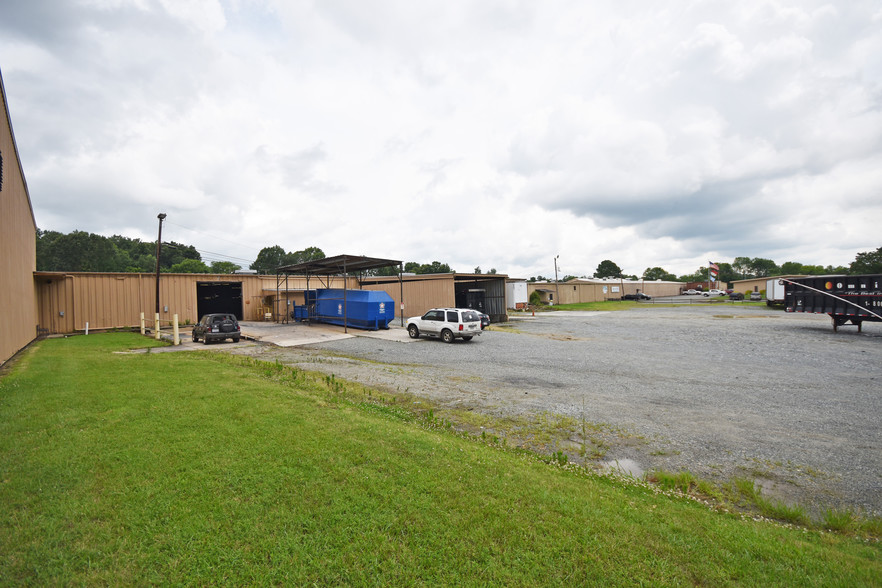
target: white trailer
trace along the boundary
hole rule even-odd
[[[785,287],[783,283],[779,283],[779,278],[776,278],[767,280],[766,285],[766,302],[769,307],[776,304],[783,305],[785,302]]]

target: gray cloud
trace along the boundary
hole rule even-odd
[[[836,4],[817,1],[711,3],[639,2],[604,4],[557,0],[542,4],[508,0],[421,3],[334,1],[313,3],[273,0],[169,2],[164,0],[77,3],[38,0],[0,5],[0,58],[19,146],[40,228],[109,232],[140,227],[149,238],[160,207],[183,226],[198,227],[200,217],[215,210],[235,219],[236,243],[279,243],[291,251],[316,244],[330,254],[349,251],[423,261],[438,259],[459,268],[492,267],[514,274],[548,274],[548,260],[561,253],[570,274],[590,273],[601,259],[614,259],[632,273],[657,265],[682,274],[711,257],[794,255],[807,263],[848,263],[857,251],[875,249],[882,202],[882,10],[871,0]],[[441,210],[458,212],[455,228],[403,229]]]

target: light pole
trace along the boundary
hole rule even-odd
[[[155,268],[156,276],[156,297],[155,312],[158,320],[160,309],[160,266],[162,222],[168,216],[164,213],[160,213],[157,217],[159,220],[159,229],[156,247],[156,264]]]
[[[558,270],[557,261],[560,255],[556,255],[554,259],[555,273],[555,293],[557,300],[557,304],[560,304],[560,300],[558,282]]]

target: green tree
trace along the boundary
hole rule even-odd
[[[848,273],[855,275],[862,274],[877,274],[882,273],[882,246],[875,251],[863,252],[857,254],[855,260],[850,264]]]
[[[493,275],[497,274],[497,269],[495,268],[491,268],[488,272],[488,274]]]
[[[718,262],[719,271],[717,279],[722,282],[727,283],[737,279],[736,273],[733,268],[732,264],[725,262]]]
[[[315,260],[322,259],[326,257],[325,253],[318,247],[307,247],[305,249],[291,253],[291,251],[283,256],[284,261],[283,265],[293,265]]]
[[[172,241],[162,243],[160,258],[160,268],[168,270],[173,266],[187,259],[201,261],[201,256],[195,248],[196,247],[186,245]]]
[[[366,275],[381,276],[397,276],[399,272],[400,266],[398,265],[393,265],[366,271]]]
[[[476,274],[481,274],[482,272],[480,266],[476,266],[478,267],[475,267],[473,273]]]
[[[242,267],[232,262],[224,261],[216,261],[212,263],[210,269],[211,273],[222,274],[233,274]]]
[[[789,261],[781,264],[781,271],[782,275],[798,275],[806,273],[803,268],[803,264],[796,262]]]
[[[651,268],[647,268],[644,272],[642,278],[645,280],[653,280],[676,281],[677,277],[673,274],[660,267],[655,267]]]
[[[190,259],[183,259],[182,261],[173,265],[169,270],[170,273],[210,273],[211,269],[204,263],[200,260]]]
[[[753,258],[751,261],[751,269],[754,277],[768,277],[781,274],[781,269],[772,259],[757,258]]]
[[[735,257],[732,266],[733,272],[738,276],[737,279],[746,279],[754,277],[751,272],[751,259],[748,257]]]
[[[597,267],[593,276],[597,278],[616,277],[623,277],[621,268],[613,262],[609,260],[603,260]]]
[[[434,260],[431,264],[420,264],[417,262],[407,262],[404,267],[404,271],[408,273],[421,274],[453,273],[453,271],[448,264],[442,263]]]
[[[250,265],[250,269],[255,270],[260,274],[265,274],[276,273],[277,269],[285,264],[286,254],[284,250],[281,246],[275,245],[274,246],[262,248],[255,261]]]

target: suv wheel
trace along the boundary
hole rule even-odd
[[[441,334],[441,339],[446,343],[453,343],[455,338],[453,332],[448,329],[444,329]]]
[[[418,327],[414,324],[412,324],[408,326],[408,333],[411,338],[415,339],[419,338],[420,333]]]

